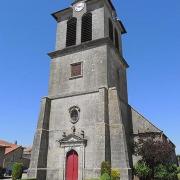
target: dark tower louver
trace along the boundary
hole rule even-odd
[[[115,46],[119,51],[119,36],[116,28],[115,30]]]
[[[91,41],[92,39],[92,15],[91,13],[87,13],[83,15],[82,19],[82,23],[81,36],[81,42]]]
[[[109,36],[112,41],[113,41],[114,37],[113,30],[113,25],[111,19],[109,19]]]
[[[77,19],[73,17],[73,19],[72,17],[69,21],[68,19],[67,26],[66,42],[66,47],[74,45],[76,45],[76,32],[77,26],[76,28],[77,23]]]

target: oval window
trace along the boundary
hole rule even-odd
[[[71,107],[69,111],[70,113],[71,123],[75,124],[76,123],[77,123],[79,119],[79,115],[80,109],[78,107],[74,106],[72,107]]]

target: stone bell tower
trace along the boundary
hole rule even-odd
[[[49,53],[51,60],[51,66],[48,96],[42,99],[39,119],[37,129],[35,135],[31,160],[28,176],[32,178],[37,178],[37,180],[84,180],[99,177],[101,164],[104,161],[109,161],[113,168],[120,169],[122,180],[131,180],[131,160],[129,150],[128,113],[127,105],[128,103],[127,90],[126,69],[128,65],[124,59],[122,53],[121,37],[126,31],[121,21],[117,19],[115,8],[110,0],[77,0],[69,7],[52,14],[57,23],[56,46],[55,51]]]

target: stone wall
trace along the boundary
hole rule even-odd
[[[74,50],[70,51],[73,52],[64,56],[52,59],[51,65],[51,69],[49,87],[49,95],[52,96],[61,95],[69,93],[73,93],[86,92],[98,90],[99,87],[106,87],[107,85],[107,78],[106,80],[107,74],[107,56],[106,45],[97,47],[95,47],[91,49],[82,50],[74,52]],[[79,62],[83,63],[82,64],[82,76],[78,78],[74,79],[71,79],[71,64]]]
[[[93,25],[92,36],[92,40],[100,39],[101,38],[105,37],[104,30],[105,32],[104,21],[104,11],[103,2],[102,0],[94,3],[93,4],[91,0],[85,4],[85,8],[80,12],[77,12],[70,8],[68,9],[64,12],[61,14],[60,12],[59,15],[60,17],[57,23],[56,45],[56,50],[61,50],[65,48],[66,48],[66,38],[67,24],[68,18],[72,16],[77,18],[77,22],[76,45],[82,44],[81,43],[81,29],[82,17],[85,13],[90,11],[92,14]]]
[[[3,162],[5,150],[6,149],[2,147],[2,149],[0,146],[0,167],[3,167]]]
[[[114,42],[110,40],[108,26],[109,18],[114,22],[114,31],[116,27],[121,40],[121,25],[114,18],[115,12],[108,0],[93,0],[86,2],[84,9],[80,12],[75,12],[73,3],[71,7],[53,14],[57,22],[56,50],[48,55],[51,57],[51,66],[48,96],[42,99],[41,109],[37,129],[35,135],[29,172],[29,177],[35,177],[39,180],[61,180],[65,179],[66,159],[68,152],[72,150],[76,151],[78,155],[79,161],[78,179],[88,179],[100,176],[100,169],[102,161],[110,161],[113,168],[121,169],[121,180],[131,180],[131,169],[133,165],[132,158],[132,146],[134,134],[149,132],[162,132],[128,105],[127,81],[126,72],[127,64],[122,55],[122,45],[120,41],[120,53],[114,45]],[[81,43],[81,25],[82,15],[89,11],[92,13],[92,41]],[[72,16],[77,18],[76,46],[66,47],[66,41],[67,21]],[[81,63],[82,72],[79,77],[71,77],[71,65],[75,63]],[[72,123],[69,110],[73,107],[78,107],[79,111],[78,122]],[[87,140],[87,144],[80,143],[82,136],[82,131],[84,135],[83,140]],[[69,137],[66,143],[70,145],[62,145],[64,137]]]
[[[13,163],[17,162],[21,162],[22,157],[23,153],[23,149],[24,148],[20,147],[18,148],[13,151],[9,153],[4,156],[4,168],[12,168]]]
[[[52,100],[51,104],[51,108],[49,130],[49,146],[47,164],[47,168],[49,169],[47,173],[47,179],[49,179],[53,176],[63,176],[65,159],[67,154],[64,152],[64,148],[59,147],[58,140],[62,138],[63,132],[64,132],[68,135],[72,133],[72,127],[75,126],[77,135],[80,136],[81,131],[85,131],[85,138],[87,138],[87,145],[85,149],[85,157],[86,161],[82,162],[85,169],[86,178],[90,178],[94,176],[94,172],[100,170],[101,162],[105,160],[105,130],[104,117],[102,116],[103,108],[100,112],[101,104],[101,94],[98,90],[97,92],[88,93],[83,95],[81,94],[77,95],[73,95],[69,97],[64,95],[60,98]],[[80,108],[80,113],[79,120],[76,124],[72,124],[70,119],[69,110],[72,106],[76,106]],[[79,153],[79,157],[83,153],[81,150],[77,150]]]

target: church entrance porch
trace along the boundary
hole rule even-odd
[[[84,180],[84,176],[85,160],[85,148],[87,144],[87,140],[84,138],[84,134],[83,134],[79,136],[75,134],[75,132],[73,133],[68,135],[64,134],[62,139],[58,140],[58,141],[60,144],[60,148],[63,148],[64,150],[64,162],[62,162],[64,167],[63,171],[64,177],[61,179],[66,180]]]
[[[78,155],[76,151],[72,150],[71,151],[67,153],[66,162],[66,180],[78,180]]]

